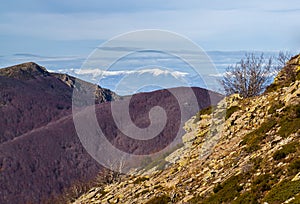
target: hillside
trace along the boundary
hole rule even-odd
[[[0,69],[0,170],[0,203],[38,203],[62,192],[64,188],[68,187],[73,183],[78,180],[83,182],[92,178],[97,174],[101,168],[85,151],[76,135],[75,129],[72,123],[72,94],[74,88],[85,89],[96,85],[81,81],[77,82],[78,87],[74,87],[70,82],[76,79],[67,75],[49,73],[47,69],[31,62]],[[97,103],[118,99],[117,95],[109,90],[97,87],[96,102]]]
[[[31,62],[1,69],[0,70],[0,115],[6,116],[0,118],[0,143],[2,143],[13,139],[34,129],[45,125],[71,113],[72,105],[72,98],[73,88],[82,89],[87,89],[96,85],[77,79],[77,83],[78,87],[74,87],[75,83],[75,78],[64,74],[49,73],[45,68]],[[96,86],[96,103],[101,103],[107,101],[119,100],[119,96],[109,90]]]
[[[46,69],[34,63],[27,63],[0,69],[0,111],[1,115],[0,126],[0,203],[47,203],[51,197],[56,197],[65,191],[76,183],[87,183],[103,171],[103,167],[94,160],[86,151],[79,140],[74,124],[72,112],[72,94],[74,89],[83,90],[84,94],[88,90],[95,90],[95,108],[98,121],[109,140],[120,149],[128,148],[127,150],[141,155],[145,149],[138,147],[135,141],[127,139],[115,126],[111,112],[111,103],[121,110],[129,101],[132,108],[132,116],[137,126],[146,126],[149,122],[149,116],[148,112],[154,105],[159,104],[170,114],[172,121],[177,121],[177,117],[173,117],[174,113],[178,113],[178,103],[166,89],[154,92],[135,94],[132,98],[128,97],[123,98],[108,90],[64,74],[49,73]],[[199,102],[197,106],[190,105],[191,99],[188,94],[185,87],[172,89],[180,95],[185,108],[182,113],[182,118],[188,119],[200,109],[216,103],[222,99],[222,95],[199,88],[192,88]],[[84,114],[87,109],[92,107],[86,107],[85,96],[78,104],[78,114]],[[172,135],[172,128],[167,128],[159,137],[167,136],[165,143]],[[164,141],[157,145],[155,140],[147,144],[154,151],[161,145],[165,145]],[[211,101],[207,96],[211,95]]]
[[[186,122],[185,127],[186,133],[183,137],[183,146],[160,160],[150,163],[148,167],[142,171],[122,176],[119,181],[108,184],[98,184],[72,202],[77,204],[82,203],[165,203],[264,203],[272,204],[283,203],[300,203],[300,114],[300,54],[291,59],[278,75],[272,85],[261,96],[243,99],[236,94],[221,100],[215,108],[203,110]],[[164,164],[163,170],[160,164]]]

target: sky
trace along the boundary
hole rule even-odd
[[[0,68],[28,61],[34,61],[53,71],[61,70],[70,73],[75,73],[74,69],[78,69],[91,53],[103,43],[119,35],[137,30],[152,29],[171,31],[191,40],[208,53],[214,62],[226,66],[230,63],[235,62],[244,52],[259,51],[266,52],[289,51],[293,53],[300,52],[300,4],[295,0],[255,0],[249,1],[227,0],[190,0],[184,1],[180,0],[112,0],[108,1],[100,0],[42,0],[12,0],[1,2],[0,13]]]
[[[142,29],[162,29],[176,32],[189,38],[197,43],[206,50],[298,50],[300,43],[300,25],[298,20],[300,16],[300,4],[295,0],[265,0],[241,1],[229,0],[225,1],[219,0],[204,1],[200,0],[183,1],[175,0],[112,0],[108,1],[94,0],[46,0],[42,1],[36,0],[13,0],[1,2],[0,13],[0,39],[1,45],[0,52],[1,56],[24,53],[45,56],[57,57],[86,55],[102,42],[122,33]]]

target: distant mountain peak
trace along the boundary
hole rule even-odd
[[[26,62],[28,63],[24,63],[17,65],[1,69],[0,70],[0,76],[4,76],[12,78],[21,79],[32,79],[37,77],[38,76],[48,76],[49,74],[49,72],[43,67],[33,62]]]

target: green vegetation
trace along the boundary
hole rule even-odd
[[[282,80],[279,82],[272,83],[270,86],[268,86],[265,92],[267,93],[269,92],[273,92],[281,88],[289,86],[291,83],[297,80],[300,80],[300,71],[299,66],[294,67],[292,66],[286,66],[283,70],[285,73],[284,80]]]
[[[273,83],[267,87],[265,93],[268,93],[276,91],[281,88],[286,86],[289,84],[277,84]]]
[[[246,149],[245,147],[246,152],[252,152],[257,150],[260,149],[260,144],[262,140],[266,138],[266,133],[270,131],[277,123],[280,127],[277,133],[282,137],[286,137],[293,133],[294,133],[299,130],[300,124],[300,105],[295,105],[293,106],[289,106],[284,108],[279,114],[279,115],[274,116],[267,121],[264,122],[259,128],[248,134],[244,137],[240,145],[246,145]],[[269,113],[275,113],[277,109],[281,108],[283,105],[280,103],[276,103],[269,109]],[[280,159],[280,157],[279,153],[277,153],[276,158]],[[282,154],[285,152],[280,152],[282,157],[286,157]]]
[[[249,191],[244,193],[231,203],[234,204],[256,204],[260,203],[258,201],[257,195],[255,195],[254,196],[253,191]]]
[[[274,153],[273,158],[275,160],[279,160],[284,158],[291,153],[297,152],[296,151],[297,143],[295,142],[291,143],[290,143],[283,146],[282,149],[279,150]]]
[[[294,196],[299,193],[300,193],[300,180],[296,181],[284,180],[271,189],[269,193],[266,196],[264,200],[265,201],[271,204],[274,203],[281,203]]]
[[[237,197],[238,198],[231,203],[236,204],[255,204],[259,203],[258,200],[263,196],[264,192],[265,192],[271,189],[272,185],[273,185],[277,182],[277,178],[272,176],[271,174],[262,174],[262,175],[255,177],[252,182],[252,187],[250,191],[245,192]]]
[[[298,129],[299,131],[300,123],[300,105],[296,105],[294,106],[289,106],[283,109],[283,115],[280,120],[279,123],[281,128],[279,129],[278,134],[283,137],[286,137],[293,133],[295,133]]]
[[[231,106],[231,107],[227,109],[225,118],[227,121],[228,117],[229,119],[231,115],[235,112],[241,109],[239,106]]]
[[[295,160],[290,163],[288,167],[288,173],[289,175],[293,175],[297,174],[300,170],[300,158],[299,158]]]
[[[213,109],[216,107],[210,106],[206,108],[201,110],[196,114],[196,118],[194,119],[194,123],[198,122],[199,121],[200,121],[202,115],[211,115],[213,111]],[[241,109],[239,106],[232,106],[226,110],[226,116],[225,114],[224,112],[225,118],[226,119],[227,119],[235,112]],[[220,116],[215,116],[218,117]]]
[[[268,114],[274,114],[277,112],[275,111],[281,108],[284,107],[284,103],[280,101],[279,102],[275,102],[270,108],[269,107]]]
[[[196,114],[196,118],[194,119],[194,123],[198,122],[199,121],[200,121],[202,115],[208,115],[212,114],[213,110],[214,107],[212,106],[210,106],[201,110]]]
[[[286,137],[293,133],[295,133],[298,129],[299,131],[300,123],[300,118],[296,118],[296,119],[284,121],[280,122],[280,124],[281,128],[279,129],[278,134],[283,137]]]
[[[197,196],[188,201],[191,203],[216,204],[222,203],[243,204],[258,204],[260,200],[264,197],[265,193],[271,190],[272,186],[276,185],[279,179],[277,175],[273,175],[273,173],[268,173],[257,176],[253,176],[255,169],[254,166],[249,172],[230,177],[225,181],[223,183],[217,184],[213,190],[214,193],[210,194],[209,196],[205,198],[200,196]],[[247,183],[251,179],[251,189],[247,191],[243,191],[244,189],[242,184]]]
[[[260,157],[256,157],[252,159],[251,158],[251,162],[253,165],[253,169],[255,170],[259,169],[262,162],[262,158]]]
[[[212,194],[207,197],[196,196],[188,202],[193,203],[225,203],[242,204],[247,203],[252,204],[261,203],[263,199],[270,204],[275,203],[281,203],[294,196],[299,197],[300,199],[300,181],[290,181],[292,176],[296,175],[300,170],[300,158],[289,157],[290,166],[288,164],[287,169],[279,168],[272,169],[271,172],[257,176],[253,176],[253,173],[258,169],[263,168],[263,160],[260,156],[251,160],[252,166],[250,172],[231,177],[222,183],[216,185]],[[286,137],[299,130],[300,124],[300,105],[294,105],[283,108],[285,104],[276,102],[272,106],[268,111],[269,114],[273,114],[271,118],[261,124],[259,128],[251,132],[244,137],[240,145],[246,145],[245,150],[248,152],[252,152],[261,148],[262,142],[266,137],[268,132],[275,129],[275,126],[279,127],[277,134],[282,137]],[[299,151],[300,144],[297,142],[286,143],[280,150],[276,151],[273,155],[274,160],[280,160],[287,157],[288,155]],[[240,184],[248,181],[250,179],[251,181],[251,189],[245,192]],[[229,118],[234,112],[240,109],[237,107],[231,107],[226,114],[226,118]],[[289,175],[289,179],[279,183],[280,177],[284,175]]]
[[[199,196],[196,196],[194,197],[187,202],[189,203],[194,204],[203,203],[201,202],[203,199],[203,197]]]
[[[217,186],[214,187],[213,192],[216,193],[223,189],[222,185],[219,183],[218,182]]]
[[[240,145],[246,145],[246,149],[245,147],[246,152],[252,152],[257,150],[260,149],[260,144],[262,140],[266,137],[266,133],[270,131],[277,123],[276,120],[271,119],[261,124],[261,126],[257,129],[250,133],[245,136]]]
[[[149,200],[146,204],[167,204],[171,201],[170,197],[166,195],[161,195],[163,196],[155,197]]]
[[[255,178],[254,179],[252,185],[253,183],[252,191],[255,192],[259,192],[261,193],[270,190],[272,185],[277,182],[277,181],[276,177],[272,177],[271,174],[263,174]]]
[[[216,203],[216,204],[229,202],[239,195],[239,193],[243,188],[243,187],[239,185],[240,181],[243,179],[241,175],[236,175],[238,176],[233,176],[226,180],[223,184],[219,184],[215,187],[214,192],[216,192],[209,197],[204,200],[203,203],[212,204]]]

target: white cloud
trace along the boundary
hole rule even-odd
[[[110,71],[98,69],[82,69],[84,70],[77,69],[73,70],[75,74],[80,75],[91,75],[94,77],[98,77],[100,76],[105,77],[123,75],[130,75],[135,74],[139,75],[146,74],[151,74],[154,76],[165,75],[169,75],[174,77],[175,78],[179,78],[184,77],[189,74],[185,72],[167,70],[163,70],[158,68],[154,68],[152,69],[148,69],[130,70],[114,71]]]
[[[224,73],[218,73],[216,74],[210,74],[207,76],[214,77],[215,77],[219,78],[224,76],[226,74]]]

